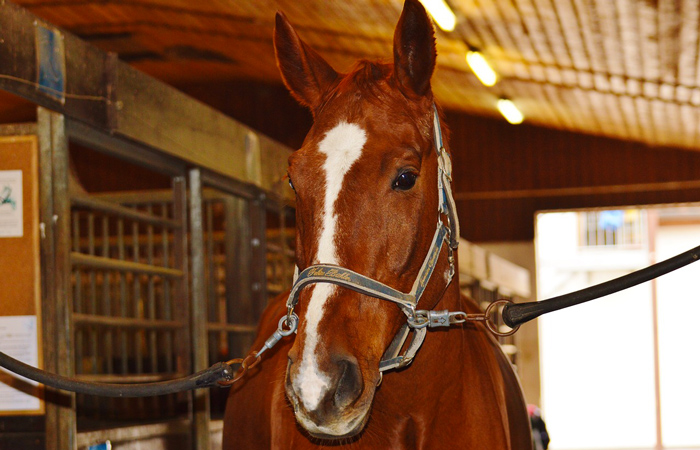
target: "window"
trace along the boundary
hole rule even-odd
[[[581,232],[580,245],[586,247],[609,246],[620,246],[637,247],[642,246],[645,220],[643,211],[635,209],[619,210],[588,211],[579,213],[580,227]]]

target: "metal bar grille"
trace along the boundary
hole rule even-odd
[[[280,201],[203,188],[201,213],[185,205],[184,181],[176,181],[172,192],[151,191],[72,197],[71,252],[73,295],[76,300],[72,315],[77,345],[76,365],[80,379],[107,382],[163,381],[189,372],[190,316],[187,289],[193,278],[187,269],[187,255],[202,255],[204,268],[202,283],[205,303],[197,307],[205,311],[205,354],[209,364],[245,354],[252,343],[260,314],[271,296],[277,295],[291,286],[294,267],[294,210]],[[153,399],[100,399],[78,396],[78,412],[99,419],[132,420],[164,415],[161,411],[181,411],[184,398],[175,396]],[[196,235],[187,231],[186,220],[191,222],[193,214],[201,214],[201,245]],[[223,413],[226,391],[211,397],[211,411],[215,416]],[[199,396],[194,403],[198,409],[208,402]]]
[[[74,303],[72,319],[75,326],[76,346],[76,371],[81,378],[103,381],[129,382],[166,380],[188,371],[189,364],[183,360],[182,350],[173,344],[175,340],[188,341],[187,314],[178,318],[175,308],[182,299],[176,300],[174,285],[181,286],[187,283],[183,253],[173,248],[178,245],[183,248],[186,244],[176,242],[176,236],[184,240],[182,217],[175,217],[175,192],[171,191],[171,201],[149,201],[147,193],[140,204],[120,204],[103,198],[93,199],[83,195],[72,198],[72,234],[71,259]],[[163,416],[163,410],[176,414],[178,410],[174,405],[186,399],[174,395],[152,399],[100,399],[88,396],[78,396],[78,411],[93,418],[128,419]],[[174,361],[181,361],[178,369]]]

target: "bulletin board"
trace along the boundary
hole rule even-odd
[[[41,338],[41,304],[38,168],[38,141],[36,135],[0,136],[0,350],[31,365],[42,366]],[[0,371],[0,415],[29,415],[44,414],[43,389],[33,382],[18,379]]]

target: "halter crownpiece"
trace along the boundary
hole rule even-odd
[[[437,107],[433,103],[433,128],[434,142],[438,163],[438,210],[437,227],[429,250],[409,293],[404,293],[371,278],[340,266],[325,264],[318,264],[310,266],[295,275],[294,283],[287,301],[288,314],[280,320],[278,328],[255,356],[260,357],[262,353],[271,348],[283,337],[291,334],[296,331],[299,320],[294,311],[301,291],[307,285],[317,283],[329,283],[338,285],[369,296],[395,303],[407,317],[407,320],[395,337],[382,358],[379,368],[380,372],[406,366],[411,362],[425,339],[427,327],[441,327],[464,322],[468,315],[462,312],[434,311],[417,310],[417,305],[432,276],[444,243],[448,242],[448,261],[450,265],[446,285],[450,284],[455,272],[454,250],[459,246],[459,227],[454,200],[451,192],[452,168],[450,156],[444,147],[441,127]],[[413,336],[404,353],[400,354],[411,332]],[[445,215],[446,225],[441,218]]]

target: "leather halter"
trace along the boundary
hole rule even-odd
[[[288,314],[280,319],[278,329],[265,343],[263,347],[255,356],[259,357],[266,350],[273,347],[281,338],[296,332],[299,320],[294,311],[300,292],[305,286],[315,283],[329,283],[341,286],[369,296],[395,303],[407,315],[407,320],[397,334],[383,356],[379,366],[380,372],[406,366],[411,362],[424,340],[427,327],[446,326],[464,321],[464,313],[458,312],[417,310],[417,306],[434,270],[444,243],[448,242],[448,259],[450,266],[446,285],[449,285],[455,273],[455,263],[453,254],[459,244],[459,225],[451,189],[452,166],[450,156],[444,147],[441,126],[436,106],[433,103],[433,121],[434,141],[438,162],[438,198],[439,202],[437,226],[432,243],[410,292],[404,293],[373,279],[340,266],[325,264],[318,264],[310,266],[297,275],[287,301]],[[404,353],[400,353],[412,331],[413,336]],[[442,220],[443,214],[446,218],[447,225]]]

